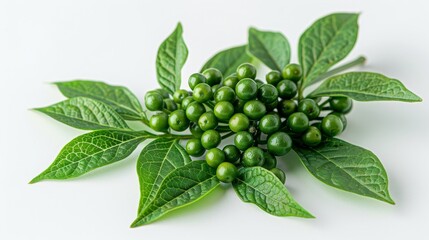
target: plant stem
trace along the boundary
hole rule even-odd
[[[349,69],[355,66],[361,65],[365,64],[366,60],[367,59],[363,56],[361,56],[356,59],[350,62],[333,69],[325,73],[320,75],[312,84],[316,83],[322,80],[339,73]]]
[[[221,137],[222,139],[222,140],[227,138],[235,134],[235,132],[231,132],[233,131],[230,132],[226,134]]]
[[[327,104],[329,103],[329,98],[327,99],[319,105],[319,108],[321,108]]]
[[[231,130],[228,125],[222,126],[223,125],[219,125],[217,128],[216,126],[216,130],[219,132],[227,132],[231,131]]]

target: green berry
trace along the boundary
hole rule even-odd
[[[215,102],[227,101],[228,102],[233,102],[236,98],[234,90],[231,88],[226,86],[222,86],[215,92],[214,97]]]
[[[186,109],[186,116],[190,121],[197,122],[202,114],[206,112],[204,105],[198,102],[193,102],[189,104]]]
[[[163,112],[159,112],[151,117],[149,123],[150,128],[154,130],[159,132],[163,132],[167,131],[169,127],[168,120],[168,114],[167,114]]]
[[[246,78],[255,79],[256,77],[257,72],[256,67],[249,63],[243,63],[238,67],[236,71],[238,79],[244,79]]]
[[[282,73],[282,77],[285,79],[291,80],[295,82],[297,82],[301,79],[302,75],[302,69],[300,65],[296,64],[289,64],[283,69]]]
[[[235,89],[236,86],[239,81],[239,80],[236,73],[234,73],[232,74],[226,78],[225,78],[223,82],[223,86],[225,86],[229,87],[233,89]]]
[[[189,96],[189,95],[188,91],[183,89],[178,89],[180,90],[175,91],[173,95],[173,99],[175,103],[180,104],[181,104],[184,98],[188,96]]]
[[[199,157],[203,155],[205,151],[205,150],[202,145],[200,139],[189,139],[186,145],[186,152],[190,155],[194,157]]]
[[[277,85],[282,79],[281,73],[280,72],[276,70],[273,70],[266,74],[266,81],[269,85],[270,84],[274,86],[278,86]]]
[[[243,156],[243,161],[242,159],[243,166],[247,167],[262,166],[264,163],[264,153],[262,149],[257,147],[251,147],[244,151]]]
[[[258,99],[264,103],[267,104],[271,103],[278,99],[278,93],[277,88],[270,84],[264,84],[258,88]]]
[[[286,178],[285,172],[278,168],[274,168],[270,170],[284,185]]]
[[[322,139],[322,135],[320,131],[317,127],[313,126],[310,126],[306,132],[302,135],[302,140],[306,146],[316,146],[320,143]]]
[[[288,134],[284,132],[277,132],[268,137],[267,145],[268,151],[272,154],[276,156],[282,156],[286,154],[291,150],[292,146],[292,140]]]
[[[164,109],[165,109],[171,112],[176,110],[178,109],[177,105],[173,100],[169,98],[165,98],[163,101],[163,105]]]
[[[238,149],[243,151],[247,149],[253,145],[254,141],[252,134],[246,131],[242,131],[237,133],[234,139],[234,143],[235,145]]]
[[[333,111],[345,114],[350,112],[352,108],[353,103],[351,99],[347,97],[331,97],[329,101],[330,106]]]
[[[201,138],[201,137],[204,132],[199,126],[198,123],[191,123],[190,130],[192,134],[195,138]]]
[[[257,85],[257,88],[259,88],[263,85],[265,84],[262,80],[258,79],[256,79],[254,80]]]
[[[235,88],[235,90],[237,97],[243,100],[250,100],[256,98],[257,94],[257,89],[258,91],[257,85],[255,81],[249,78],[244,78],[238,82]]]
[[[310,120],[318,117],[320,113],[320,109],[317,103],[312,99],[304,99],[300,101],[298,105],[298,111],[301,112],[302,112],[307,115],[307,116]]]
[[[204,70],[202,74],[204,75],[206,79],[206,83],[210,86],[213,86],[221,83],[223,78],[222,74],[218,69],[214,68],[209,68],[205,70]]]
[[[206,79],[204,75],[199,73],[195,73],[191,75],[188,80],[188,84],[191,90],[193,90],[197,84],[198,85],[200,83],[206,83]]]
[[[145,105],[147,109],[151,111],[155,111],[162,110],[163,106],[163,102],[164,98],[163,97],[160,93],[152,91],[151,92],[147,92],[145,96]]]
[[[264,164],[261,166],[267,169],[271,169],[276,167],[277,165],[277,160],[272,154],[268,152],[264,152]]]
[[[234,107],[232,103],[224,101],[220,101],[222,102],[218,102],[214,107],[213,111],[215,115],[219,120],[224,122],[229,120],[234,113]]]
[[[260,121],[259,122],[259,127],[260,131],[268,135],[274,133],[280,129],[281,120],[280,119],[279,115],[276,113],[271,113],[262,117]]]
[[[214,129],[218,126],[218,122],[216,117],[214,113],[211,111],[209,112],[207,112],[201,115],[198,121],[198,124],[203,131],[208,131],[206,130]]]
[[[193,90],[193,97],[195,101],[202,103],[209,101],[213,96],[213,94],[210,85],[209,85],[205,83],[199,83],[201,84],[197,84]]]
[[[182,101],[181,105],[182,109],[186,110],[187,106],[191,103],[195,101],[194,100],[192,96],[188,96],[186,97],[182,100]]]
[[[257,100],[253,100],[246,102],[243,109],[244,114],[253,120],[258,120],[263,117],[266,113],[266,108],[264,104],[261,101]]]
[[[308,129],[309,125],[309,121],[308,116],[301,112],[296,112],[292,114],[291,114],[287,120],[287,124],[290,129],[294,132],[300,133],[305,131]]]
[[[221,135],[215,130],[207,130],[202,134],[201,139],[202,146],[207,149],[215,148],[216,147],[220,144],[221,140]]]
[[[277,108],[279,113],[282,117],[287,117],[291,115],[292,113],[296,112],[297,108],[297,105],[295,101],[293,100],[283,100],[278,104]]]
[[[230,118],[229,123],[229,127],[233,132],[237,132],[244,131],[248,129],[249,129],[250,123],[249,119],[248,118],[245,114],[241,113],[236,113]]]
[[[238,175],[238,171],[237,167],[233,164],[229,162],[221,162],[217,168],[216,173],[217,178],[222,182],[226,183],[230,183],[235,180]]]
[[[170,128],[176,131],[182,131],[186,130],[189,126],[189,122],[188,118],[187,118],[184,110],[182,109],[178,109],[169,114],[168,123],[170,127]]]
[[[343,132],[346,129],[347,125],[348,121],[347,123],[347,117],[346,119],[345,114],[343,114],[336,112],[332,112],[328,115],[334,115],[338,116],[341,120],[343,124]]]
[[[157,89],[150,91],[151,92],[156,92],[162,95],[163,98],[170,98],[170,95],[168,91],[164,89],[161,88]]]
[[[333,137],[339,134],[343,131],[344,127],[340,117],[339,117],[335,115],[328,115],[322,119],[322,123],[321,126],[323,133],[327,135],[328,136]]]
[[[217,168],[221,163],[225,161],[225,155],[223,151],[219,149],[215,148],[211,148],[213,149],[208,150],[205,157],[207,163],[210,167]]]
[[[233,164],[239,163],[241,157],[241,153],[239,149],[234,145],[227,145],[223,148],[224,154],[225,152],[226,161],[228,162],[235,163]]]
[[[289,80],[281,80],[277,85],[277,89],[279,97],[283,99],[292,99],[297,93],[297,86],[293,81]]]

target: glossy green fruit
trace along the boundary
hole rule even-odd
[[[278,168],[274,168],[270,170],[284,185],[286,178],[285,172]]]
[[[189,96],[189,95],[188,91],[183,89],[178,89],[180,90],[175,91],[173,95],[173,99],[175,103],[180,104],[182,103],[183,99]]]
[[[288,134],[284,132],[277,132],[268,137],[267,145],[268,151],[272,154],[276,156],[282,156],[286,154],[291,150],[292,146],[292,140]]]
[[[181,105],[182,109],[186,110],[187,106],[191,103],[195,101],[194,100],[192,96],[187,96],[189,97],[185,97],[182,101]]]
[[[264,153],[262,149],[257,147],[251,147],[244,151],[243,156],[242,162],[244,167],[248,167],[261,166],[264,164]]]
[[[225,155],[223,151],[219,149],[215,148],[211,148],[213,149],[208,150],[205,157],[207,163],[210,167],[217,168],[221,163],[225,161]]]
[[[312,99],[304,99],[300,101],[298,105],[298,111],[303,113],[307,115],[307,116],[310,120],[314,119],[318,117],[320,113],[320,109],[317,103]]]
[[[235,88],[235,90],[237,97],[243,100],[248,100],[255,99],[257,95],[257,89],[258,91],[257,85],[255,81],[249,78],[244,78],[238,82]]]
[[[322,139],[322,135],[320,131],[317,127],[313,126],[310,126],[306,132],[302,135],[302,140],[306,146],[316,146],[320,143]]]
[[[191,123],[190,130],[192,134],[195,138],[201,138],[201,137],[204,132],[199,126],[198,123]]]
[[[189,139],[186,145],[186,152],[190,155],[194,157],[199,157],[203,155],[205,151],[205,150],[201,143],[200,139]]]
[[[163,105],[164,109],[168,110],[168,111],[172,112],[178,109],[177,105],[173,100],[169,98],[165,98],[163,101]]]
[[[223,101],[232,102],[236,99],[236,96],[234,90],[231,88],[226,86],[222,86],[215,92],[214,97],[215,102],[219,102]]]
[[[206,112],[204,105],[198,102],[193,102],[189,104],[186,109],[186,116],[190,121],[197,122],[202,114]]]
[[[340,113],[336,112],[332,112],[328,114],[330,115],[334,115],[338,116],[341,120],[343,124],[343,132],[346,129],[347,125],[348,121],[347,123],[347,119],[345,115],[345,114]]]
[[[263,117],[266,113],[266,108],[264,104],[261,101],[257,100],[253,100],[246,102],[243,108],[243,111],[245,115],[249,118],[253,120],[258,120]]]
[[[176,131],[182,131],[186,130],[189,126],[189,122],[188,118],[187,118],[184,110],[182,109],[178,109],[169,114],[168,123],[170,127],[170,128]]]
[[[249,63],[243,63],[237,68],[236,73],[239,80],[247,78],[254,79],[256,78],[257,71],[254,65],[253,65]]]
[[[226,183],[230,183],[236,179],[238,175],[238,171],[237,167],[233,164],[229,162],[221,162],[217,168],[216,173],[217,178],[222,182]]]
[[[278,86],[277,85],[282,79],[281,73],[280,72],[276,70],[273,70],[266,74],[266,81],[269,85],[270,84],[274,86]]]
[[[295,82],[297,82],[301,79],[302,75],[302,69],[300,65],[298,64],[289,64],[283,69],[282,73],[282,77],[285,79],[291,80]]]
[[[244,131],[248,129],[249,129],[250,123],[249,119],[248,118],[245,114],[241,113],[236,113],[230,118],[229,123],[229,127],[233,132],[237,132]]]
[[[213,111],[215,115],[220,121],[227,122],[231,117],[234,113],[234,107],[232,103],[224,101],[221,101],[216,104],[213,110]]]
[[[263,85],[265,84],[262,80],[258,79],[256,79],[254,80],[257,85],[257,88],[259,88]]]
[[[209,68],[205,70],[204,70],[202,74],[204,75],[206,79],[206,83],[210,86],[212,86],[217,85],[221,83],[223,78],[222,73],[217,69],[213,68]]]
[[[156,92],[162,95],[163,98],[170,98],[170,95],[168,91],[164,89],[161,88],[157,89],[156,89],[148,92]]]
[[[145,105],[147,109],[151,111],[155,111],[162,110],[163,106],[163,102],[164,98],[163,97],[160,93],[152,91],[145,94]]]
[[[198,121],[198,124],[200,128],[204,131],[211,130],[209,129],[214,129],[218,126],[218,122],[216,117],[212,110],[201,115]]]
[[[287,117],[291,115],[293,113],[297,111],[297,105],[295,101],[293,100],[283,100],[280,102],[279,103],[277,108],[279,113],[282,117]]]
[[[280,119],[279,115],[276,113],[271,113],[262,117],[260,121],[259,122],[259,127],[260,131],[268,135],[274,133],[280,129],[281,120]]]
[[[278,99],[278,93],[277,88],[270,84],[264,84],[258,88],[258,94],[257,96],[260,101],[266,104],[272,103],[273,102]]]
[[[215,130],[208,130],[204,132],[201,137],[201,143],[204,148],[209,149],[217,147],[220,144],[221,140],[221,135]]]
[[[329,101],[330,106],[333,111],[345,114],[350,112],[352,108],[353,103],[351,99],[347,97],[331,97]]]
[[[323,133],[327,135],[328,136],[333,137],[339,134],[343,131],[344,127],[340,117],[339,117],[335,115],[328,115],[322,119],[322,123],[321,125]]]
[[[305,131],[308,129],[309,125],[309,121],[308,116],[301,112],[296,112],[292,114],[291,114],[287,120],[287,124],[290,129],[294,132],[300,133]]]
[[[276,87],[278,92],[279,97],[283,99],[291,99],[296,96],[297,92],[297,86],[293,81],[289,80],[283,80],[279,82]]]
[[[234,143],[235,145],[238,149],[243,151],[247,149],[253,145],[254,141],[252,134],[246,131],[242,131],[237,133],[234,139]]]
[[[193,90],[197,84],[198,85],[200,83],[206,83],[206,79],[204,75],[200,73],[195,73],[191,75],[188,80],[188,84],[191,90]]]
[[[168,114],[167,114],[163,112],[159,112],[151,117],[149,123],[150,128],[154,130],[159,132],[163,132],[167,131],[169,127],[168,120]]]
[[[209,85],[205,83],[199,83],[201,84],[197,84],[193,90],[193,97],[195,101],[202,103],[209,101],[213,96],[213,94],[210,85]]]
[[[241,156],[241,151],[234,145],[227,145],[223,148],[224,154],[225,152],[226,161],[229,162],[236,164],[240,162]]]
[[[236,86],[239,81],[239,80],[236,73],[234,73],[232,74],[226,78],[225,78],[223,82],[223,86],[225,86],[229,87],[233,89],[235,89]]]
[[[276,167],[277,165],[277,160],[273,155],[268,152],[264,152],[264,164],[261,166],[267,169],[271,169]]]

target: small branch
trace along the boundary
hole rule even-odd
[[[222,139],[222,140],[234,135],[236,133],[234,132],[230,131],[232,132],[230,132],[226,134],[221,137]]]

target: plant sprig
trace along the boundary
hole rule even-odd
[[[183,30],[180,23],[159,48],[156,59],[157,80],[161,88],[147,92],[145,99],[145,109],[134,94],[125,87],[110,85],[99,81],[79,80],[54,83],[67,99],[47,107],[34,109],[70,126],[90,132],[77,137],[64,146],[53,163],[44,171],[34,178],[30,183],[53,179],[59,180],[77,177],[104,166],[125,159],[144,141],[150,141],[141,152],[137,160],[137,168],[141,195],[137,217],[131,226],[135,227],[151,223],[169,212],[205,197],[223,182],[231,183],[238,196],[245,202],[253,203],[271,215],[313,218],[311,214],[296,202],[284,185],[286,176],[283,170],[277,168],[277,161],[290,151],[296,152],[306,169],[320,181],[339,189],[394,204],[388,190],[388,176],[379,159],[370,151],[336,138],[347,126],[346,114],[351,110],[353,101],[388,101],[421,102],[421,98],[406,88],[399,80],[370,72],[342,72],[366,62],[364,56],[338,67],[334,67],[348,55],[354,46],[358,35],[358,14],[348,13],[335,13],[317,20],[300,36],[298,50],[299,64],[291,63],[291,49],[287,39],[282,33],[249,28],[248,44],[226,49],[216,54],[203,65],[200,73],[191,74],[188,82],[193,93],[180,89],[182,80],[181,70],[188,56],[188,50],[183,37]],[[259,61],[272,70],[266,74],[266,83],[256,78],[256,69],[251,63]],[[234,144],[226,145],[222,150],[217,148],[222,140],[234,136]],[[143,127],[130,127],[129,121],[139,121]],[[207,150],[206,161],[194,160],[190,157],[201,157]],[[306,87],[319,84],[313,91],[307,94]],[[190,133],[182,133],[189,128]]]

